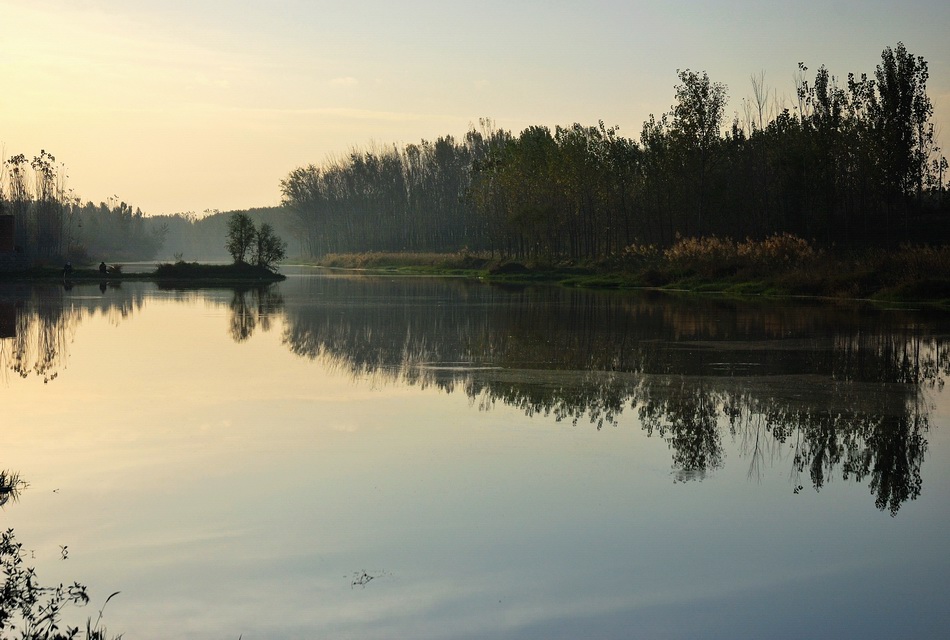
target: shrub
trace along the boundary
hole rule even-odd
[[[737,251],[735,243],[731,239],[714,236],[703,237],[678,238],[674,244],[663,252],[663,256],[673,270],[692,272],[703,277],[710,277],[734,273],[737,265]]]
[[[655,244],[646,244],[634,243],[624,248],[619,255],[620,263],[623,267],[630,268],[637,268],[651,266],[657,264],[662,254]]]
[[[889,253],[886,258],[888,272],[901,276],[901,280],[916,280],[932,278],[936,276],[947,276],[950,272],[950,247],[945,246],[937,247],[926,245],[914,245],[904,244],[895,252]]]
[[[760,241],[756,241],[748,239],[736,247],[738,261],[743,267],[752,269],[756,271],[785,271],[791,268],[800,267],[814,260],[818,254],[807,241],[791,234],[785,233],[774,235]]]
[[[324,256],[318,261],[322,266],[340,268],[371,269],[414,268],[419,267],[441,269],[458,269],[475,270],[487,268],[490,262],[488,257],[463,249],[454,253],[400,252],[331,253]]]

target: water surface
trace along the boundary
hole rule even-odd
[[[461,280],[335,276],[299,269],[285,282],[262,289],[163,290],[150,283],[31,287],[5,285],[0,291],[0,397],[6,418],[0,465],[30,483],[0,514],[28,550],[42,583],[84,581],[94,600],[88,609],[71,612],[78,624],[116,590],[103,618],[108,628],[129,638],[314,638],[939,637],[950,621],[944,602],[950,583],[946,535],[950,519],[950,440],[947,433],[948,317],[919,310],[883,310],[864,305],[598,293],[539,287],[501,288]]]

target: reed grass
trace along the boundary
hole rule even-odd
[[[477,270],[486,269],[494,262],[498,262],[485,254],[473,253],[466,250],[449,253],[421,252],[374,252],[352,253],[330,253],[319,260],[319,265],[334,268],[367,269],[399,269],[426,268],[442,270]]]
[[[454,253],[387,253],[329,254],[318,263],[323,266],[345,268],[411,271],[418,270],[447,273],[465,272],[498,280],[533,282],[559,282],[568,286],[600,288],[671,287],[703,291],[725,291],[741,295],[801,295],[846,298],[877,298],[891,300],[950,302],[950,246],[904,245],[892,250],[876,249],[846,250],[816,247],[813,243],[791,234],[778,234],[762,239],[737,241],[722,237],[678,238],[669,248],[633,243],[611,258],[596,263],[580,264],[565,260],[515,262],[466,251]]]
[[[20,492],[27,486],[25,481],[22,480],[17,473],[4,470],[0,472],[0,508],[9,501],[16,502],[19,498]]]

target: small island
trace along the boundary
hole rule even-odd
[[[148,278],[163,282],[182,280],[192,281],[197,280],[247,282],[271,282],[283,280],[287,277],[269,267],[262,265],[239,262],[231,264],[204,264],[196,262],[177,261],[173,263],[160,263]]]

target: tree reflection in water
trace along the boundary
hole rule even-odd
[[[805,475],[817,491],[833,476],[868,484],[878,508],[895,514],[906,501],[919,497],[930,410],[922,392],[929,387],[942,387],[950,365],[942,319],[919,312],[886,312],[855,304],[760,304],[694,297],[679,299],[655,295],[607,295],[550,288],[528,288],[503,291],[462,282],[443,284],[435,294],[427,281],[362,279],[316,280],[321,305],[288,306],[285,342],[294,353],[323,360],[356,376],[371,375],[411,384],[464,392],[485,410],[500,402],[534,414],[573,422],[588,420],[598,428],[618,424],[625,410],[634,410],[646,435],[667,441],[677,480],[700,479],[723,464],[723,437],[736,439],[749,462],[749,478],[761,477],[763,463],[791,458],[794,491]]]
[[[588,421],[598,429],[618,425],[630,411],[646,434],[669,443],[676,480],[698,479],[724,465],[724,439],[733,439],[748,462],[750,479],[761,478],[763,465],[791,462],[791,482],[796,491],[807,481],[818,491],[833,477],[868,484],[878,507],[895,515],[905,502],[919,497],[930,411],[925,390],[942,388],[950,367],[945,319],[920,312],[882,311],[856,304],[756,303],[690,297],[681,299],[651,294],[608,295],[552,288],[499,289],[463,280],[332,278],[301,278],[288,303],[277,286],[232,289],[229,304],[216,292],[214,299],[229,306],[228,333],[237,342],[247,341],[257,329],[268,330],[279,315],[283,321],[283,342],[292,352],[357,376],[464,393],[483,411],[499,403],[518,408],[529,416],[548,416],[575,424]],[[63,366],[71,337],[82,318],[99,313],[117,323],[141,306],[145,288],[113,292],[100,298],[22,287],[15,291],[0,288],[0,370],[52,381]],[[197,290],[187,294],[194,298],[212,294]]]
[[[868,481],[878,508],[895,515],[903,503],[919,496],[921,489],[920,471],[927,445],[924,435],[929,429],[929,410],[920,394],[908,395],[905,389],[882,389],[877,385],[846,383],[821,385],[816,381],[810,394],[814,404],[764,397],[769,404],[763,408],[760,399],[729,398],[723,412],[728,416],[730,433],[738,436],[751,460],[750,475],[756,474],[765,450],[792,453],[792,480],[798,489],[803,475],[807,475],[813,487],[818,491],[840,470],[843,480]]]
[[[638,414],[644,429],[648,435],[658,435],[668,441],[673,453],[673,464],[679,479],[689,479],[704,476],[707,471],[719,467],[722,463],[722,448],[721,435],[718,425],[719,408],[723,403],[721,395],[701,385],[688,384],[686,380],[679,378],[660,382],[666,387],[660,392],[652,391],[639,403]]]
[[[251,337],[259,325],[263,331],[269,331],[273,317],[282,310],[284,303],[280,292],[271,286],[261,286],[259,287],[244,287],[234,288],[233,297],[230,303],[229,334],[235,342],[242,342]]]
[[[116,324],[141,307],[143,300],[140,292],[122,292],[119,287],[112,287],[119,294],[106,297],[73,297],[68,289],[58,286],[36,286],[3,284],[0,288],[0,372],[7,376],[11,371],[24,379],[34,374],[48,383],[56,379],[66,362],[68,345],[73,339],[76,327],[84,317],[101,314]]]

